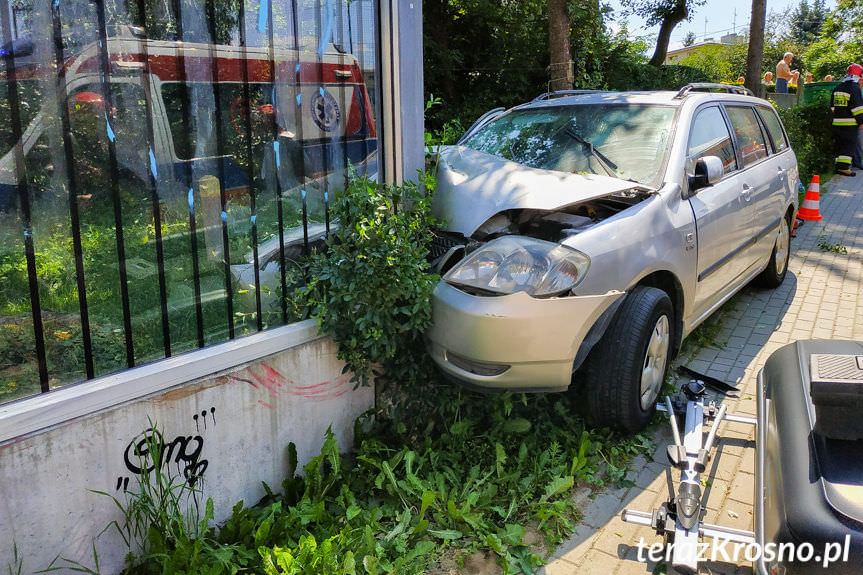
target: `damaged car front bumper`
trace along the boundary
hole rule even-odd
[[[436,287],[433,298],[433,326],[427,334],[429,350],[433,359],[446,375],[470,387],[493,390],[528,391],[563,391],[570,385],[575,358],[593,326],[624,294],[614,290],[605,294],[546,298],[534,298],[523,292],[497,296],[475,296],[442,281]]]

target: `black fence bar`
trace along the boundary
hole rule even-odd
[[[324,66],[323,60],[326,49],[325,39],[323,37],[324,27],[322,12],[328,11],[327,0],[318,0],[318,10],[315,11],[316,15],[316,24],[318,35],[319,48],[316,52],[316,58],[319,77],[320,82],[319,87],[319,93],[324,98],[326,93]],[[322,129],[323,135],[321,140],[323,151],[323,178],[325,213],[325,225],[327,237],[330,232],[329,211],[329,178],[331,170],[330,148],[331,140],[326,131]],[[333,38],[328,38],[331,43]]]
[[[88,379],[94,378],[94,364],[84,268],[78,199],[79,193],[75,167],[70,118],[67,100],[68,96],[60,8],[60,4],[55,2],[52,6],[53,37],[56,71],[58,75],[57,79],[56,98],[61,125],[63,150],[69,193],[70,219],[72,230],[76,277],[85,361],[85,371]]]
[[[40,384],[40,388],[43,393],[49,390],[48,375],[43,323],[36,268],[34,243],[32,235],[31,215],[28,184],[24,159],[20,106],[16,73],[14,50],[4,51],[3,57],[8,85],[8,99],[10,110],[10,119],[14,144],[15,172],[17,180],[17,190],[24,238],[25,256],[27,267],[34,335]],[[0,26],[4,40],[12,37],[9,16],[8,0],[0,0]],[[10,39],[9,45],[13,45]]]
[[[224,160],[226,155],[223,127],[222,93],[219,81],[219,68],[216,47],[218,43],[215,9],[215,0],[206,0],[206,16],[208,29],[210,37],[209,52],[215,111],[216,151],[218,162],[219,191],[223,257],[224,277],[226,296],[226,312],[229,335],[229,339],[235,339],[233,292],[233,285],[230,266],[230,246],[227,219],[227,201],[225,186],[227,181]]]
[[[305,141],[303,137],[303,108],[302,85],[302,67],[300,43],[300,32],[298,0],[291,0],[292,12],[293,35],[294,43],[293,48],[297,58],[295,66],[296,98],[295,114],[297,126],[297,141],[301,143]],[[302,207],[302,221],[304,242],[303,247],[304,256],[309,254],[308,228],[308,220],[306,196],[306,171],[305,152],[300,163],[300,171],[299,178],[301,187]]]
[[[117,248],[119,277],[125,341],[127,366],[130,368],[135,366],[135,359],[128,288],[123,224],[119,185],[119,173],[115,139],[116,135],[111,127],[112,113],[115,109],[113,91],[110,84],[111,68],[106,26],[104,0],[95,0],[97,16],[97,22],[99,38],[99,60],[101,75],[101,88],[108,110],[105,117],[108,133],[108,150],[109,168],[114,211],[116,248]]]
[[[242,57],[242,96],[249,110],[245,116],[247,165],[249,170],[248,192],[250,201],[252,245],[254,270],[256,322],[257,331],[262,331],[263,327],[260,274],[258,242],[257,223],[256,191],[254,177],[254,161],[252,145],[253,141],[251,122],[251,110],[252,104],[249,89],[248,67],[249,68],[246,37],[245,0],[240,0],[238,14],[239,40]]]
[[[342,151],[343,186],[346,190],[349,182],[349,172],[350,160],[348,147],[351,136],[347,133],[348,119],[350,116],[350,107],[354,102],[354,98],[357,94],[357,89],[355,84],[350,86],[350,96],[345,86],[341,86],[340,91],[341,103],[345,118],[345,133],[337,138]],[[339,42],[343,49],[345,45],[345,10],[340,1],[337,15]],[[329,233],[329,198],[325,196],[325,201],[327,229]],[[352,56],[351,65],[351,71],[353,74],[354,63],[358,63],[356,56],[351,49],[347,52]],[[349,5],[349,1],[344,3]]]
[[[283,202],[280,172],[280,159],[281,147],[279,141],[280,128],[278,122],[281,100],[277,95],[276,87],[277,75],[279,69],[275,64],[276,58],[274,40],[273,8],[272,0],[261,0],[267,4],[267,20],[266,24],[268,33],[269,55],[269,70],[271,81],[273,115],[272,130],[274,159],[275,187],[277,206],[277,220],[279,239],[279,257],[280,279],[282,290],[280,300],[283,325],[288,323],[287,310],[287,289],[284,232]]]
[[[162,236],[161,206],[158,192],[157,165],[155,151],[154,123],[150,88],[151,84],[151,66],[147,40],[141,40],[139,45],[143,58],[143,89],[145,104],[146,133],[150,165],[148,182],[150,187],[154,222],[160,307],[162,326],[163,345],[165,357],[171,357],[172,353],[171,344],[170,327],[167,302],[167,293]],[[137,0],[137,5],[141,28],[143,29],[145,38],[150,38],[147,30],[146,7],[146,0]]]
[[[194,184],[190,158],[184,158],[184,167],[185,183],[187,188],[190,231],[190,243],[193,271],[193,283],[198,347],[203,348],[205,344],[204,335],[199,263]],[[187,154],[191,154],[191,128],[189,124],[190,110],[189,91],[186,79],[184,39],[184,29],[182,5],[182,0],[173,0],[174,8],[177,25],[177,39],[179,43],[177,47],[177,68],[181,98],[181,113],[183,120],[183,128],[184,148]]]

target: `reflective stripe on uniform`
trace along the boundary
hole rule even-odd
[[[847,156],[838,156],[836,159],[836,163],[848,164],[850,165],[852,161],[851,157]]]
[[[857,123],[855,118],[835,118],[832,123],[833,126],[856,126]]]
[[[863,114],[863,106],[859,106],[850,110],[852,114],[856,116],[857,115]]]

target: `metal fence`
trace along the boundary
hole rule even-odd
[[[230,339],[295,320],[289,296],[304,281],[297,260],[330,232],[329,199],[345,184],[349,168],[377,177],[378,3],[372,0],[50,0],[25,9],[13,0],[0,0],[0,387],[0,403]]]

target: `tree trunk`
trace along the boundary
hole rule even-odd
[[[663,18],[660,29],[654,54],[648,64],[657,67],[662,66],[666,57],[671,34],[675,26],[682,21],[688,16],[687,0],[679,0],[671,11]]]
[[[547,8],[548,12],[549,28],[550,79],[549,90],[554,91],[571,89],[573,85],[573,73],[570,52],[569,22],[566,0],[548,0]]]
[[[745,80],[745,86],[758,96],[763,96],[761,82],[761,72],[763,59],[766,4],[766,0],[752,0],[752,4],[749,37],[749,41],[747,59],[747,66]]]

